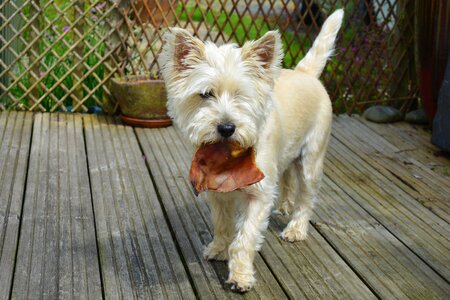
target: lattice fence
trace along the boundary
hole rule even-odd
[[[405,110],[414,105],[417,94],[416,75],[414,65],[414,0],[359,0],[239,1],[235,0],[173,1],[139,0],[126,1],[58,0],[3,0],[0,4],[0,110],[7,109],[53,111],[116,111],[117,107],[109,92],[108,82],[111,77],[132,74],[158,73],[158,56],[162,45],[161,36],[171,26],[180,26],[191,31],[201,39],[222,43],[232,41],[241,45],[247,40],[257,38],[269,30],[278,29],[282,35],[285,52],[284,66],[291,69],[310,47],[324,19],[335,9],[343,7],[346,13],[345,23],[338,40],[336,53],[328,65],[322,77],[333,100],[335,111],[359,112],[368,105],[374,103],[388,103],[400,106]]]

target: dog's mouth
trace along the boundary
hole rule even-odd
[[[245,138],[237,133],[232,136],[227,138],[221,137],[216,137],[215,141],[210,142],[206,143],[203,144],[208,144],[221,143],[228,144],[232,145],[233,149],[244,149],[255,148],[255,141],[249,138]]]
[[[264,174],[260,171],[256,165],[254,147],[245,148],[235,142],[218,142],[214,143],[204,144],[200,146],[195,154],[191,165],[190,174],[191,183],[196,195],[203,191],[209,190],[219,192],[229,192],[246,187],[259,181],[264,178]]]

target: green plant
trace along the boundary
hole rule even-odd
[[[54,5],[48,5],[48,1],[40,2],[46,22],[39,21],[42,33],[38,33],[39,37],[29,51],[25,52],[11,68],[15,78],[20,78],[17,82],[11,81],[10,93],[14,98],[19,100],[18,107],[22,109],[28,109],[34,105],[33,99],[42,99],[40,104],[45,110],[49,111],[57,109],[56,102],[64,98],[63,105],[69,109],[78,102],[73,101],[70,94],[77,93],[77,97],[88,98],[83,104],[88,107],[97,104],[93,98],[102,99],[104,90],[98,86],[104,77],[105,65],[98,62],[105,54],[105,44],[99,39],[102,35],[102,27],[90,26],[77,27],[83,34],[82,38],[71,30],[70,24],[75,18],[73,4],[67,1],[56,0]],[[98,21],[91,4],[85,4],[85,10],[91,9],[87,15],[94,23]],[[35,34],[29,29],[23,32],[23,40],[32,40]],[[13,104],[9,97],[4,97],[0,101],[5,107],[9,107]],[[25,6],[23,10],[24,16],[29,19],[33,12],[29,6]],[[85,69],[96,68],[84,79]],[[68,18],[61,17],[61,10],[68,14]],[[92,5],[99,5],[104,6],[103,2],[98,2]],[[39,56],[39,61],[30,61]],[[75,68],[76,64],[81,67]],[[94,52],[90,50],[96,48]],[[41,82],[36,84],[36,80]]]

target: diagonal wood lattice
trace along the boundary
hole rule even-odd
[[[337,8],[345,8],[346,17],[337,44],[336,52],[327,66],[322,78],[332,98],[335,112],[359,112],[367,106],[376,103],[393,104],[406,110],[413,106],[417,97],[417,88],[414,61],[414,0],[309,0],[287,1],[264,0],[228,1],[224,0],[182,1],[133,0],[129,1],[114,0],[106,1],[80,0],[5,0],[0,3],[0,110],[9,109],[37,111],[116,111],[117,107],[108,90],[108,81],[113,76],[155,73],[159,70],[158,57],[162,44],[162,34],[172,26],[179,26],[187,29],[203,40],[210,40],[217,43],[233,42],[242,45],[245,41],[257,38],[269,30],[277,29],[281,33],[285,52],[284,67],[291,68],[302,58],[310,47],[325,18]]]

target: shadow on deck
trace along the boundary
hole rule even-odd
[[[195,199],[186,177],[191,159],[190,151],[173,127],[162,129],[135,129],[117,124],[113,119],[88,115],[3,112],[0,116],[0,298],[123,298],[245,298],[254,299],[311,298],[315,299],[412,298],[419,299],[448,298],[450,294],[450,160],[435,155],[437,150],[429,141],[430,135],[426,130],[402,123],[383,125],[368,123],[356,117],[340,116],[335,118],[320,197],[307,241],[292,244],[281,241],[278,235],[287,221],[284,217],[273,215],[262,251],[256,256],[257,282],[255,289],[244,295],[232,294],[226,286],[227,268],[225,263],[204,261],[202,257],[203,248],[211,239],[210,211],[203,198]]]

